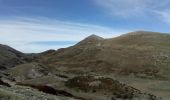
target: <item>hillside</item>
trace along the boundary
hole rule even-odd
[[[11,68],[16,66],[17,65],[30,61],[31,61],[33,56],[31,55],[25,54],[10,47],[9,46],[0,44],[0,70],[5,69]]]
[[[71,47],[63,49],[59,49],[58,51],[50,53],[42,57],[42,62],[48,62],[47,64],[50,66],[59,67],[63,66],[63,70],[65,68],[67,72],[72,71],[80,70],[82,67],[82,73],[85,72],[93,72],[102,74],[109,73],[113,73],[119,75],[127,75],[134,74],[135,76],[142,77],[166,78],[169,78],[170,66],[170,36],[169,34],[165,34],[150,32],[140,31],[136,31],[138,32],[133,32],[114,38],[108,39],[104,39],[94,35],[87,38],[83,40],[77,44]]]
[[[60,98],[57,96],[61,96],[62,100],[67,100],[67,98],[85,100],[168,100],[170,91],[169,84],[170,86],[170,35],[163,33],[141,31],[137,31],[124,34],[118,37],[106,39],[96,35],[92,35],[86,38],[75,45],[67,48],[63,48],[56,50],[50,50],[37,54],[25,54],[18,51],[7,46],[2,45],[0,49],[0,57],[4,59],[2,59],[0,65],[5,65],[1,76],[2,84],[2,89],[0,89],[0,97],[1,95],[5,98],[11,97],[11,95],[15,94],[14,97],[18,99],[18,95],[24,95],[26,100],[29,100],[29,96],[35,93],[38,94],[35,98],[44,98],[44,96],[39,97],[39,91],[44,92],[43,95],[52,95],[56,98]],[[4,87],[4,84],[10,85],[10,87]],[[33,87],[37,92],[32,91]],[[29,88],[29,90],[24,90],[25,88]],[[6,91],[5,95],[2,91]],[[18,93],[17,90],[22,91]],[[9,91],[13,91],[9,93]]]

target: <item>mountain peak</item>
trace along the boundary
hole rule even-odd
[[[100,40],[105,39],[101,37],[94,34],[93,34],[89,36],[85,39],[91,39]]]
[[[86,46],[84,45],[88,46],[86,45],[90,46],[88,45],[93,45],[99,42],[99,41],[105,39],[101,37],[94,34],[93,34],[87,37],[83,40],[78,43],[77,46]]]

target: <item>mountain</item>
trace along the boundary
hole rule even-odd
[[[97,45],[100,41],[104,39],[104,38],[98,36],[93,34],[94,35],[91,35],[86,38],[77,44],[75,45],[78,46],[89,46],[90,44],[90,46],[94,45],[98,46]]]
[[[0,59],[0,65],[3,70],[0,80],[0,100],[2,96],[4,100],[11,100],[15,98],[22,98],[21,95],[25,97],[24,99],[28,100],[34,98],[29,96],[32,95],[36,98],[49,98],[49,100],[53,100],[55,98],[60,98],[61,95],[61,100],[65,99],[78,100],[169,100],[170,96],[169,97],[170,90],[169,86],[170,82],[170,35],[165,33],[152,32],[142,31],[137,31],[135,32],[131,32],[117,37],[106,39],[96,35],[89,36],[78,43],[77,44],[67,48],[63,48],[56,50],[49,50],[41,53],[35,54],[25,54],[5,45],[0,45],[0,57],[3,59]],[[54,97],[50,98],[51,94]],[[12,98],[10,99],[4,99],[5,98]],[[40,91],[44,94],[39,93]],[[3,85],[5,84],[9,86]]]
[[[151,32],[143,31],[137,31],[121,35],[121,36],[113,38],[105,39],[95,35],[92,35],[86,38],[75,45],[68,48],[63,48],[56,51],[47,53],[41,56],[38,60],[46,66],[53,69],[51,73],[56,75],[61,74],[61,76],[73,78],[75,76],[89,75],[110,77],[117,80],[121,82],[125,82],[125,83],[138,89],[150,93],[166,98],[170,98],[169,93],[170,93],[169,89],[170,79],[170,39],[170,35],[166,33]],[[30,83],[34,81],[34,80],[28,82]]]
[[[23,63],[23,60],[21,60],[25,58],[23,58],[24,56],[24,54],[8,46],[0,44],[0,69],[4,69],[12,67],[16,66],[15,65]]]
[[[81,68],[82,73],[84,73],[89,72],[87,73],[93,72],[102,74],[109,73],[113,73],[117,75],[128,75],[133,74],[138,77],[142,77],[165,78],[170,78],[169,76],[170,68],[169,64],[170,62],[170,35],[168,34],[164,34],[152,32],[138,31],[137,32],[133,32],[119,36],[119,37],[108,39],[104,39],[98,36],[93,35],[86,38],[77,44],[71,47],[63,49],[60,49],[53,53],[48,55],[48,54],[43,57],[42,56],[42,61],[50,63],[49,64],[49,66],[60,67],[62,67],[61,66],[65,68],[67,72],[74,70],[78,70]]]
[[[28,55],[14,49],[6,45],[4,45],[0,44],[0,69],[5,69],[15,67],[15,66],[26,62],[27,61],[28,61],[32,59],[31,56]]]

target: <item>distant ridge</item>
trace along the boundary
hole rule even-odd
[[[30,55],[30,56],[14,49],[6,45],[0,44],[0,69],[7,69],[13,67],[17,66],[16,65],[24,63],[28,61],[31,61],[32,57],[31,56],[33,55]]]

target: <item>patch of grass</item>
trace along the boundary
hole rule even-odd
[[[23,98],[18,96],[15,94],[9,93],[11,92],[1,91],[0,89],[0,100],[25,100]]]

